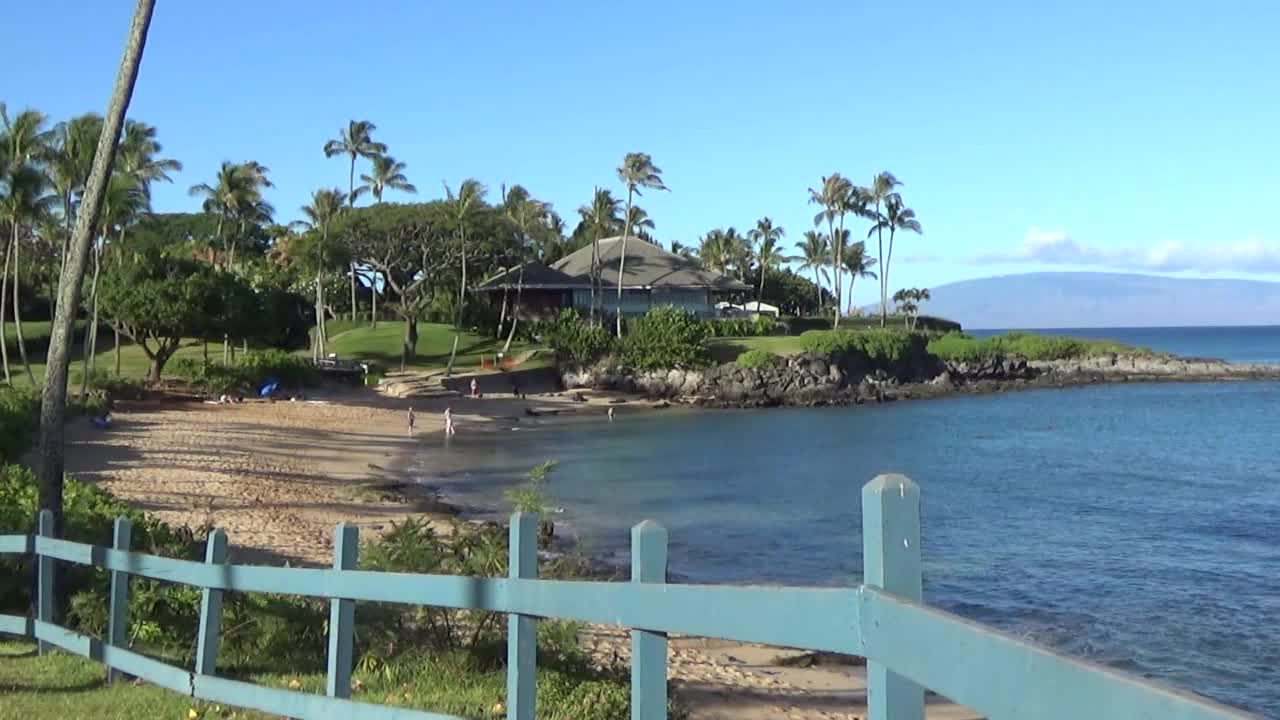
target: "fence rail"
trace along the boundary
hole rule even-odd
[[[451,716],[351,701],[352,640],[357,600],[493,611],[508,614],[507,719],[533,720],[536,704],[536,623],[539,618],[569,619],[631,628],[631,717],[635,720],[662,720],[667,714],[667,635],[671,633],[864,656],[867,660],[867,706],[871,720],[919,720],[924,717],[924,687],[995,719],[1149,718],[1199,720],[1255,717],[1241,711],[1094,664],[1075,660],[922,604],[918,487],[905,476],[882,474],[862,489],[864,585],[842,589],[710,586],[666,583],[667,533],[650,520],[633,527],[631,583],[537,580],[537,517],[517,512],[511,519],[509,578],[483,578],[356,571],[357,529],[341,523],[335,532],[333,569],[282,568],[226,564],[226,535],[218,529],[209,535],[204,563],[132,553],[129,520],[117,519],[111,549],[51,538],[52,515],[41,512],[38,535],[0,535],[0,554],[34,555],[37,563],[36,618],[0,614],[0,632],[38,640],[42,653],[54,646],[108,665],[108,683],[123,672],[191,697],[290,717],[353,720],[446,720]],[[326,695],[271,688],[216,676],[223,592],[276,592],[330,600]],[[202,588],[196,660],[192,670],[174,667],[127,649],[129,578],[134,575]],[[110,571],[108,629],[101,640],[52,624],[56,561],[88,565]]]

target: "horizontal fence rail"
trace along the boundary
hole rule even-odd
[[[358,571],[356,528],[341,523],[335,532],[333,569],[285,568],[226,564],[226,535],[217,530],[209,535],[205,563],[159,557],[130,551],[131,528],[126,519],[117,520],[111,548],[53,539],[51,516],[41,513],[39,535],[0,535],[0,554],[35,556],[37,567],[36,618],[0,614],[0,632],[37,640],[43,653],[52,646],[106,664],[109,683],[123,672],[190,697],[296,718],[442,720],[451,716],[350,701],[354,622],[359,602],[375,601],[495,612],[508,614],[507,719],[532,720],[536,707],[536,622],[542,618],[567,619],[632,629],[632,720],[660,720],[667,714],[667,635],[672,633],[860,656],[867,658],[867,706],[871,720],[918,720],[924,717],[926,687],[994,719],[1077,720],[1081,718],[1148,718],[1202,720],[1255,717],[1247,713],[1114,670],[1069,658],[921,603],[919,488],[904,476],[884,474],[865,486],[862,492],[864,584],[856,588],[733,587],[666,583],[667,533],[649,520],[632,530],[632,581],[625,583],[537,580],[537,517],[517,512],[511,519],[509,578],[481,578]],[[283,690],[216,676],[223,592],[287,593],[330,600],[326,695]],[[129,577],[143,577],[202,588],[196,665],[188,671],[127,649]],[[87,565],[110,571],[109,621],[105,639],[93,638],[51,623],[56,561]]]

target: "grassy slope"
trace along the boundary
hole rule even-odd
[[[402,323],[380,323],[378,328],[361,327],[331,336],[328,349],[340,357],[375,361],[388,368],[398,368],[404,331]],[[416,361],[411,366],[416,369],[430,369],[446,366],[452,345],[454,332],[452,326],[420,322]],[[479,366],[482,357],[492,357],[502,349],[504,342],[491,337],[464,331],[460,337],[455,368],[471,369]],[[516,355],[539,347],[525,342],[514,341],[509,354]],[[541,353],[536,357],[521,367],[534,367],[549,361],[549,353]]]

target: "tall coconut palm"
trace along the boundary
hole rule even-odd
[[[389,189],[412,194],[418,193],[416,187],[410,183],[404,173],[407,166],[404,162],[399,161],[388,155],[374,155],[371,159],[371,169],[370,174],[362,174],[360,178],[364,184],[354,190],[355,194],[371,193],[376,203],[382,203],[384,192]]]
[[[63,430],[65,417],[70,337],[76,311],[79,305],[82,282],[91,242],[132,94],[156,0],[138,0],[121,62],[84,192],[59,290],[59,296],[51,329],[44,390],[42,394],[38,460],[40,484],[38,507],[53,512],[55,537],[61,534],[64,466]]]
[[[609,190],[597,187],[594,190],[591,204],[582,206],[577,210],[580,218],[579,229],[590,235],[592,248],[591,271],[591,293],[590,322],[594,324],[597,312],[598,288],[600,284],[600,266],[599,241],[604,234],[609,232],[620,221],[621,203]]]
[[[60,255],[60,271],[65,266],[76,213],[76,200],[83,191],[92,167],[94,155],[103,124],[103,117],[91,113],[76,117],[55,126],[51,134],[46,163],[50,179],[62,205],[62,218],[64,226]]]
[[[301,209],[306,220],[298,224],[311,231],[320,233],[319,243],[316,248],[316,332],[313,344],[313,358],[318,361],[326,356],[327,337],[325,316],[324,277],[330,225],[342,212],[347,201],[347,195],[337,188],[315,190],[313,194],[311,203]]]
[[[534,199],[523,187],[516,185],[507,196],[505,204],[507,214],[517,231],[517,259],[519,266],[516,295],[511,320],[511,325],[503,349],[503,354],[508,353],[518,325],[522,296],[524,269],[529,252],[533,233],[546,221],[549,210],[549,204]]]
[[[385,144],[373,141],[371,136],[376,127],[372,122],[351,120],[346,128],[342,129],[338,138],[327,141],[322,149],[326,157],[333,157],[339,155],[347,155],[350,161],[349,174],[349,187],[347,198],[349,205],[353,207],[358,195],[363,190],[363,186],[358,190],[354,184],[356,159],[360,157],[371,159],[385,154],[388,148]],[[351,320],[354,324],[356,317],[356,269],[354,260],[350,264]]]
[[[685,245],[677,241],[672,241],[671,248],[672,254],[691,260],[697,260],[697,248]]]
[[[746,281],[754,255],[750,242],[747,237],[740,234],[733,226],[725,230],[721,239],[728,262],[728,267],[733,269],[739,280]],[[724,272],[729,272],[727,267]]]
[[[628,219],[630,226],[636,237],[643,240],[652,241],[652,236],[651,231],[655,229],[655,224],[653,220],[644,209],[637,205],[632,205]]]
[[[873,231],[879,234],[887,229],[890,235],[889,239],[888,252],[881,267],[881,278],[882,293],[886,292],[889,285],[889,266],[892,258],[895,235],[897,231],[906,231],[922,234],[922,227],[915,214],[913,209],[905,207],[901,195],[897,193],[890,193],[885,200],[884,212],[878,218],[874,226],[868,232],[868,239]]]
[[[801,262],[800,270],[813,270],[817,295],[817,304],[818,312],[821,313],[822,307],[822,286],[820,272],[829,264],[831,255],[829,236],[817,230],[807,230],[803,235],[803,240],[794,246],[800,251],[800,256],[796,259]]]
[[[407,164],[384,154],[371,157],[372,167],[370,174],[362,174],[361,179],[364,184],[352,192],[353,196],[367,192],[373,195],[376,204],[382,202],[385,191],[389,189],[412,194],[418,193],[416,187],[410,183],[404,173]],[[378,273],[377,268],[370,268],[371,314],[371,327],[377,328]],[[355,304],[353,295],[353,313]]]
[[[234,264],[236,248],[239,236],[247,225],[257,223],[273,214],[274,210],[263,198],[262,190],[273,186],[267,176],[269,169],[256,161],[237,163],[223,161],[213,184],[203,183],[192,186],[188,191],[191,196],[205,198],[202,207],[203,211],[215,215],[217,219],[215,234],[224,245],[224,264],[229,266]],[[225,238],[223,232],[228,223],[235,225],[238,231]]]
[[[845,270],[849,272],[850,278],[848,308],[848,313],[853,314],[854,301],[853,294],[855,281],[860,278],[877,278],[877,274],[873,269],[877,264],[877,260],[867,254],[864,240],[847,246],[844,252]],[[845,243],[849,239],[846,232]]]
[[[662,181],[660,168],[653,164],[651,157],[647,153],[633,152],[625,155],[622,165],[617,168],[618,177],[627,187],[627,196],[624,227],[621,241],[617,291],[617,337],[621,338],[623,333],[622,308],[627,241],[631,225],[633,196],[640,196],[640,188],[650,188],[662,190],[669,190]]]
[[[809,188],[809,203],[819,205],[822,209],[814,217],[814,225],[819,228],[824,221],[828,228],[828,237],[837,239],[836,224],[837,218],[842,229],[845,215],[849,208],[849,199],[854,193],[854,187],[850,181],[837,173],[822,178],[819,188]],[[833,328],[839,325],[841,302],[841,273],[843,266],[841,258],[841,242],[831,242],[831,268],[834,276],[835,308],[833,319]]]
[[[455,313],[455,332],[448,364],[446,368],[446,375],[451,375],[462,327],[467,285],[467,230],[474,212],[483,204],[487,189],[480,181],[472,178],[463,181],[460,185],[456,196],[447,184],[445,184],[446,200],[451,218],[455,224],[460,250],[461,264],[459,293]]]
[[[902,184],[891,172],[883,171],[875,176],[869,189],[868,205],[874,205],[873,225],[872,230],[877,235],[878,249],[878,257],[882,267],[886,266],[883,241],[882,209],[890,199],[896,193],[894,189]],[[887,322],[888,308],[888,290],[886,273],[882,273],[880,280],[880,295],[881,327],[885,326]]]
[[[42,113],[29,109],[21,112],[11,118],[4,103],[0,103],[0,148],[7,160],[4,175],[0,180],[0,214],[11,226],[11,240],[6,251],[5,269],[9,268],[9,255],[12,254],[13,281],[12,292],[15,335],[22,363],[31,383],[35,383],[28,359],[22,332],[20,297],[20,229],[24,224],[31,226],[48,208],[53,197],[45,196],[46,178],[35,164],[44,154],[44,126],[47,120]],[[5,287],[8,281],[7,271],[0,285],[0,326],[4,321]],[[6,383],[10,380],[6,349],[2,354]],[[0,332],[0,344],[6,342]]]
[[[118,245],[122,243],[128,227],[150,210],[145,181],[123,172],[113,172],[103,199],[96,241],[93,248],[93,273],[90,285],[90,322],[86,325],[83,358],[84,366],[80,396],[82,404],[86,398],[95,364],[99,313],[98,285],[104,257],[112,234],[116,233]],[[120,372],[119,333],[114,336],[116,356],[116,375]]]
[[[174,159],[158,157],[163,150],[162,145],[156,140],[157,128],[138,121],[128,120],[125,126],[125,132],[120,144],[118,169],[128,174],[137,180],[143,193],[150,199],[150,187],[153,182],[172,182],[169,172],[180,172],[183,168],[182,163]]]
[[[748,237],[752,242],[757,244],[758,248],[755,252],[756,261],[760,271],[760,280],[757,298],[757,303],[762,302],[765,279],[768,270],[774,269],[790,259],[782,253],[779,243],[785,235],[785,229],[780,226],[775,226],[770,218],[766,216],[758,221],[756,227],[748,232]]]

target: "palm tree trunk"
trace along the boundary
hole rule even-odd
[[[508,304],[508,290],[504,288],[502,298],[502,304],[500,313],[500,317],[495,336],[496,339],[501,339],[506,320],[506,316]]]
[[[765,283],[765,269],[763,264],[760,269],[760,279],[759,288],[757,296],[757,312],[759,312],[762,301],[764,285]]]
[[[815,275],[815,284],[817,292],[816,303],[816,314],[820,316],[822,309],[822,292],[821,281],[818,268],[815,265],[814,269]]]
[[[356,267],[353,260],[350,264],[350,279],[351,301],[351,308],[350,313],[351,323],[354,325],[356,321],[357,305],[356,274]]]
[[[448,363],[446,369],[446,377],[451,375],[455,360],[463,318],[465,300],[467,265],[465,227],[460,231],[461,257],[461,278],[458,301],[455,317],[455,333]]]
[[[371,311],[371,327],[376,330],[377,326],[377,305],[378,291],[377,287],[378,269],[372,269],[370,277],[371,279],[371,298],[372,302]]]
[[[876,206],[878,253],[878,258],[880,261],[881,267],[879,280],[880,290],[881,328],[885,327],[887,323],[887,273],[885,269],[885,259],[881,225],[879,221],[880,217],[880,202],[877,198]]]
[[[599,280],[599,231],[597,228],[593,234],[592,245],[591,290],[591,306],[589,312],[589,318],[590,324],[594,326],[596,317],[597,287]]]
[[[121,358],[120,335],[119,329],[113,325],[114,343],[113,342],[114,364],[114,375],[118,378],[121,374]]]
[[[16,339],[20,357],[29,380],[34,388],[35,382],[26,351],[22,330],[20,306],[19,281],[20,246],[18,232],[18,222],[14,217],[12,245],[13,249],[13,310]]]
[[[502,351],[504,355],[508,353],[518,325],[519,314],[523,283],[524,266],[522,263],[518,278],[517,290],[511,322],[511,327]]]
[[[357,305],[356,270],[356,266],[354,260],[350,264],[350,280],[351,302],[350,318],[353,327],[356,321]],[[348,203],[350,208],[354,209],[354,167],[356,160],[356,155],[352,153],[350,162]]]
[[[889,267],[892,257],[893,244],[895,232],[895,228],[891,225],[888,252],[885,257],[883,265],[880,270],[880,278],[883,288],[883,292],[887,297],[887,290],[889,286]]]
[[[631,214],[634,186],[628,184],[628,196],[624,220],[624,230],[621,242],[621,253],[619,266],[617,292],[616,325],[616,334],[618,338],[622,338],[623,332],[622,309],[623,303],[623,288],[628,234],[630,230]]]
[[[95,243],[94,252],[94,268],[91,286],[90,302],[92,309],[86,324],[84,339],[82,346],[82,380],[80,394],[81,405],[85,402],[91,377],[93,372],[96,346],[97,312],[97,290],[101,265],[101,246]]]
[[[828,217],[829,236],[832,256],[832,273],[834,301],[833,322],[833,329],[838,328],[839,322],[841,300],[840,259],[840,250],[836,238],[832,219]]]
[[[5,327],[7,304],[7,287],[12,249],[11,245],[6,244],[3,269],[0,273],[0,362],[3,366],[4,382],[10,385],[12,381],[7,350],[7,340],[5,332]]]

